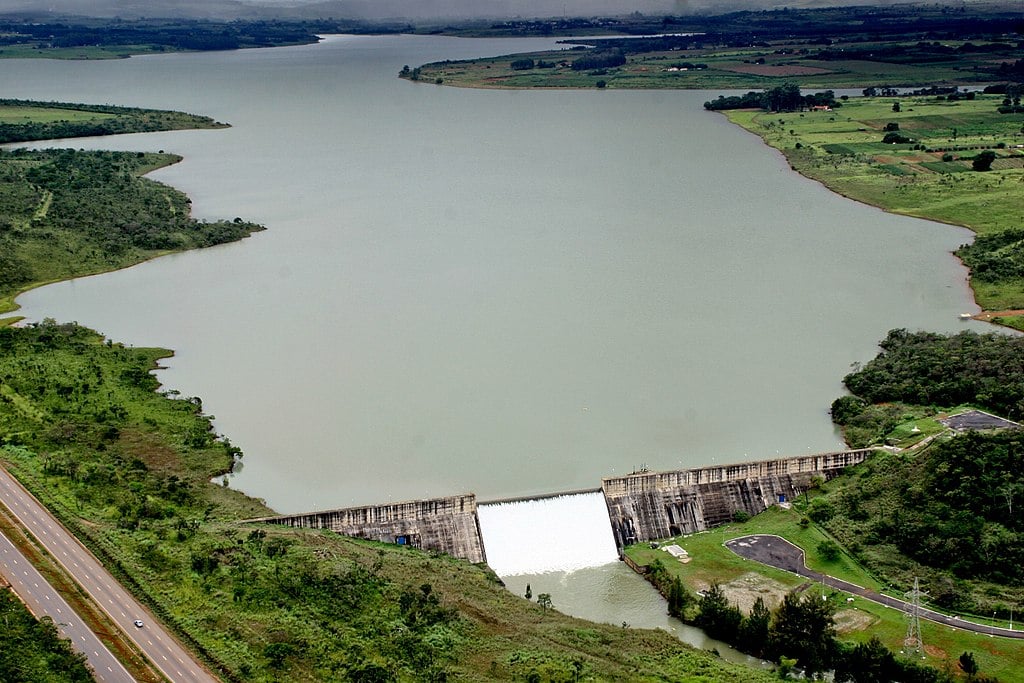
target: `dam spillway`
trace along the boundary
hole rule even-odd
[[[575,515],[573,505],[584,503],[600,493],[607,511],[607,518],[589,511],[586,516],[610,525],[615,547],[620,549],[630,544],[701,531],[729,521],[737,511],[754,516],[780,500],[790,500],[810,488],[815,478],[830,479],[848,467],[863,462],[874,450],[861,449],[663,472],[638,472],[628,475],[603,479],[601,488],[479,503],[495,519],[505,510],[533,501],[544,504],[531,506],[547,515]],[[488,562],[477,501],[473,493],[441,498],[347,508],[245,520],[251,523],[268,523],[316,529],[328,529],[344,535],[441,552],[476,563]],[[504,522],[488,520],[491,548],[512,539],[515,532]],[[545,521],[532,515],[523,516],[534,529],[523,537],[542,543],[535,531]],[[607,534],[607,526],[599,531],[591,524],[584,530],[569,531],[563,538],[576,533]],[[530,543],[521,546],[519,552],[528,552]],[[599,547],[601,542],[595,538],[596,543],[585,547]],[[546,520],[554,527],[557,520]]]

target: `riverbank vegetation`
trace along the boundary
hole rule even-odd
[[[765,142],[783,152],[793,169],[850,198],[893,212],[965,226],[982,235],[977,244],[958,251],[966,264],[979,272],[970,279],[978,303],[988,311],[1011,311],[1024,308],[1024,279],[1016,266],[1022,242],[1019,228],[1024,222],[1024,112],[1015,111],[1021,90],[1013,85],[1000,93],[963,93],[958,90],[926,90],[913,95],[848,98],[839,102],[843,106],[778,112],[750,109],[726,111],[729,119],[760,136]],[[1002,317],[1002,323],[1019,326],[1022,320],[1011,312]],[[975,160],[986,154],[989,158],[985,169],[976,168]]]
[[[178,190],[142,177],[143,173],[177,161],[179,157],[163,154],[51,149],[34,151],[20,150],[0,151],[0,312],[12,310],[14,297],[20,292],[46,282],[126,267],[168,252],[214,245],[237,240],[264,228],[237,218],[230,221],[201,222],[190,217],[190,200]]]
[[[242,524],[237,520],[273,513],[258,502],[210,480],[228,470],[240,453],[225,439],[214,434],[198,400],[160,392],[150,370],[166,350],[126,348],[77,325],[48,321],[23,328],[0,329],[0,457],[119,577],[227,680],[524,680],[679,680],[734,681],[769,680],[767,674],[719,662],[711,655],[692,650],[667,633],[600,625],[572,619],[509,593],[489,570],[460,560],[403,547],[355,541],[331,533]]]
[[[1014,420],[1024,418],[1024,337],[992,333],[980,334],[969,331],[950,336],[926,332],[912,332],[901,329],[891,331],[881,343],[879,355],[843,379],[851,394],[834,400],[831,410],[833,420],[842,427],[846,442],[853,447],[876,445],[913,445],[913,429],[922,430],[921,420],[948,413],[961,406],[974,406]]]
[[[960,434],[945,429],[905,449],[872,458],[855,476],[841,478],[829,487],[830,493],[810,512],[869,566],[895,580],[905,580],[909,568],[930,576],[933,600],[944,607],[983,613],[1006,614],[1023,606],[1019,591],[1024,582],[1024,527],[1014,509],[1024,498],[1024,430]],[[843,428],[847,441],[854,444],[885,443],[907,446],[900,438],[908,433],[907,424],[917,424],[916,415],[949,413],[952,406],[969,405],[1019,420],[1024,411],[1024,339],[1018,336],[965,332],[951,336],[894,329],[881,343],[880,355],[843,379],[851,394],[837,399],[832,406],[833,420]]]
[[[0,143],[11,143],[66,138],[191,129],[205,129],[226,128],[227,124],[217,122],[209,117],[171,111],[89,104],[33,101],[29,100],[0,99]]]
[[[665,16],[645,23],[636,17],[615,24],[594,22],[593,30],[617,30],[638,37],[573,38],[563,50],[453,62],[438,62],[419,66],[419,80],[456,86],[522,88],[545,87],[594,87],[599,79],[609,88],[656,88],[727,89],[770,88],[786,79],[806,88],[862,88],[870,86],[939,86],[1012,80],[1020,69],[1017,27],[1024,16],[1019,7],[995,5],[973,9],[933,6],[847,7],[738,12],[713,16]],[[595,53],[621,53],[623,62],[606,67],[573,69],[573,65]],[[493,26],[492,32],[504,27],[508,34],[546,35],[529,22],[507,22]],[[523,70],[510,65],[525,58],[552,66]],[[559,26],[551,26],[547,35],[558,35]]]

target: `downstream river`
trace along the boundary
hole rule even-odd
[[[700,104],[718,93],[680,92],[464,90],[398,80],[402,65],[551,47],[554,41],[331,36],[316,46],[144,57],[102,62],[4,60],[0,83],[4,97],[93,102],[185,110],[231,123],[230,129],[62,141],[71,147],[174,151],[186,160],[151,176],[189,193],[197,218],[244,217],[270,229],[240,243],[163,258],[125,271],[44,287],[19,298],[25,316],[78,321],[124,342],[176,349],[160,376],[166,387],[202,397],[219,430],[245,451],[244,466],[229,483],[285,512],[472,492],[485,499],[599,486],[601,476],[821,451],[842,447],[826,413],[852,363],[868,360],[890,327],[956,332],[959,312],[976,310],[952,250],[970,238],[966,230],[892,215],[841,198],[790,171],[781,156]],[[557,608],[587,603],[624,577],[613,564],[614,582],[552,596]],[[609,608],[595,618],[635,623]]]

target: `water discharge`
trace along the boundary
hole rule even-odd
[[[599,492],[588,493],[478,506],[478,515],[488,563],[499,576],[531,574],[550,572],[571,572],[581,569],[601,566],[617,560],[617,552],[603,495]]]

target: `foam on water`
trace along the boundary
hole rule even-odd
[[[478,505],[478,515],[488,563],[499,576],[509,576],[550,572],[570,572],[586,568],[601,566],[617,560],[617,553],[606,506],[601,492],[594,492],[518,502]]]

